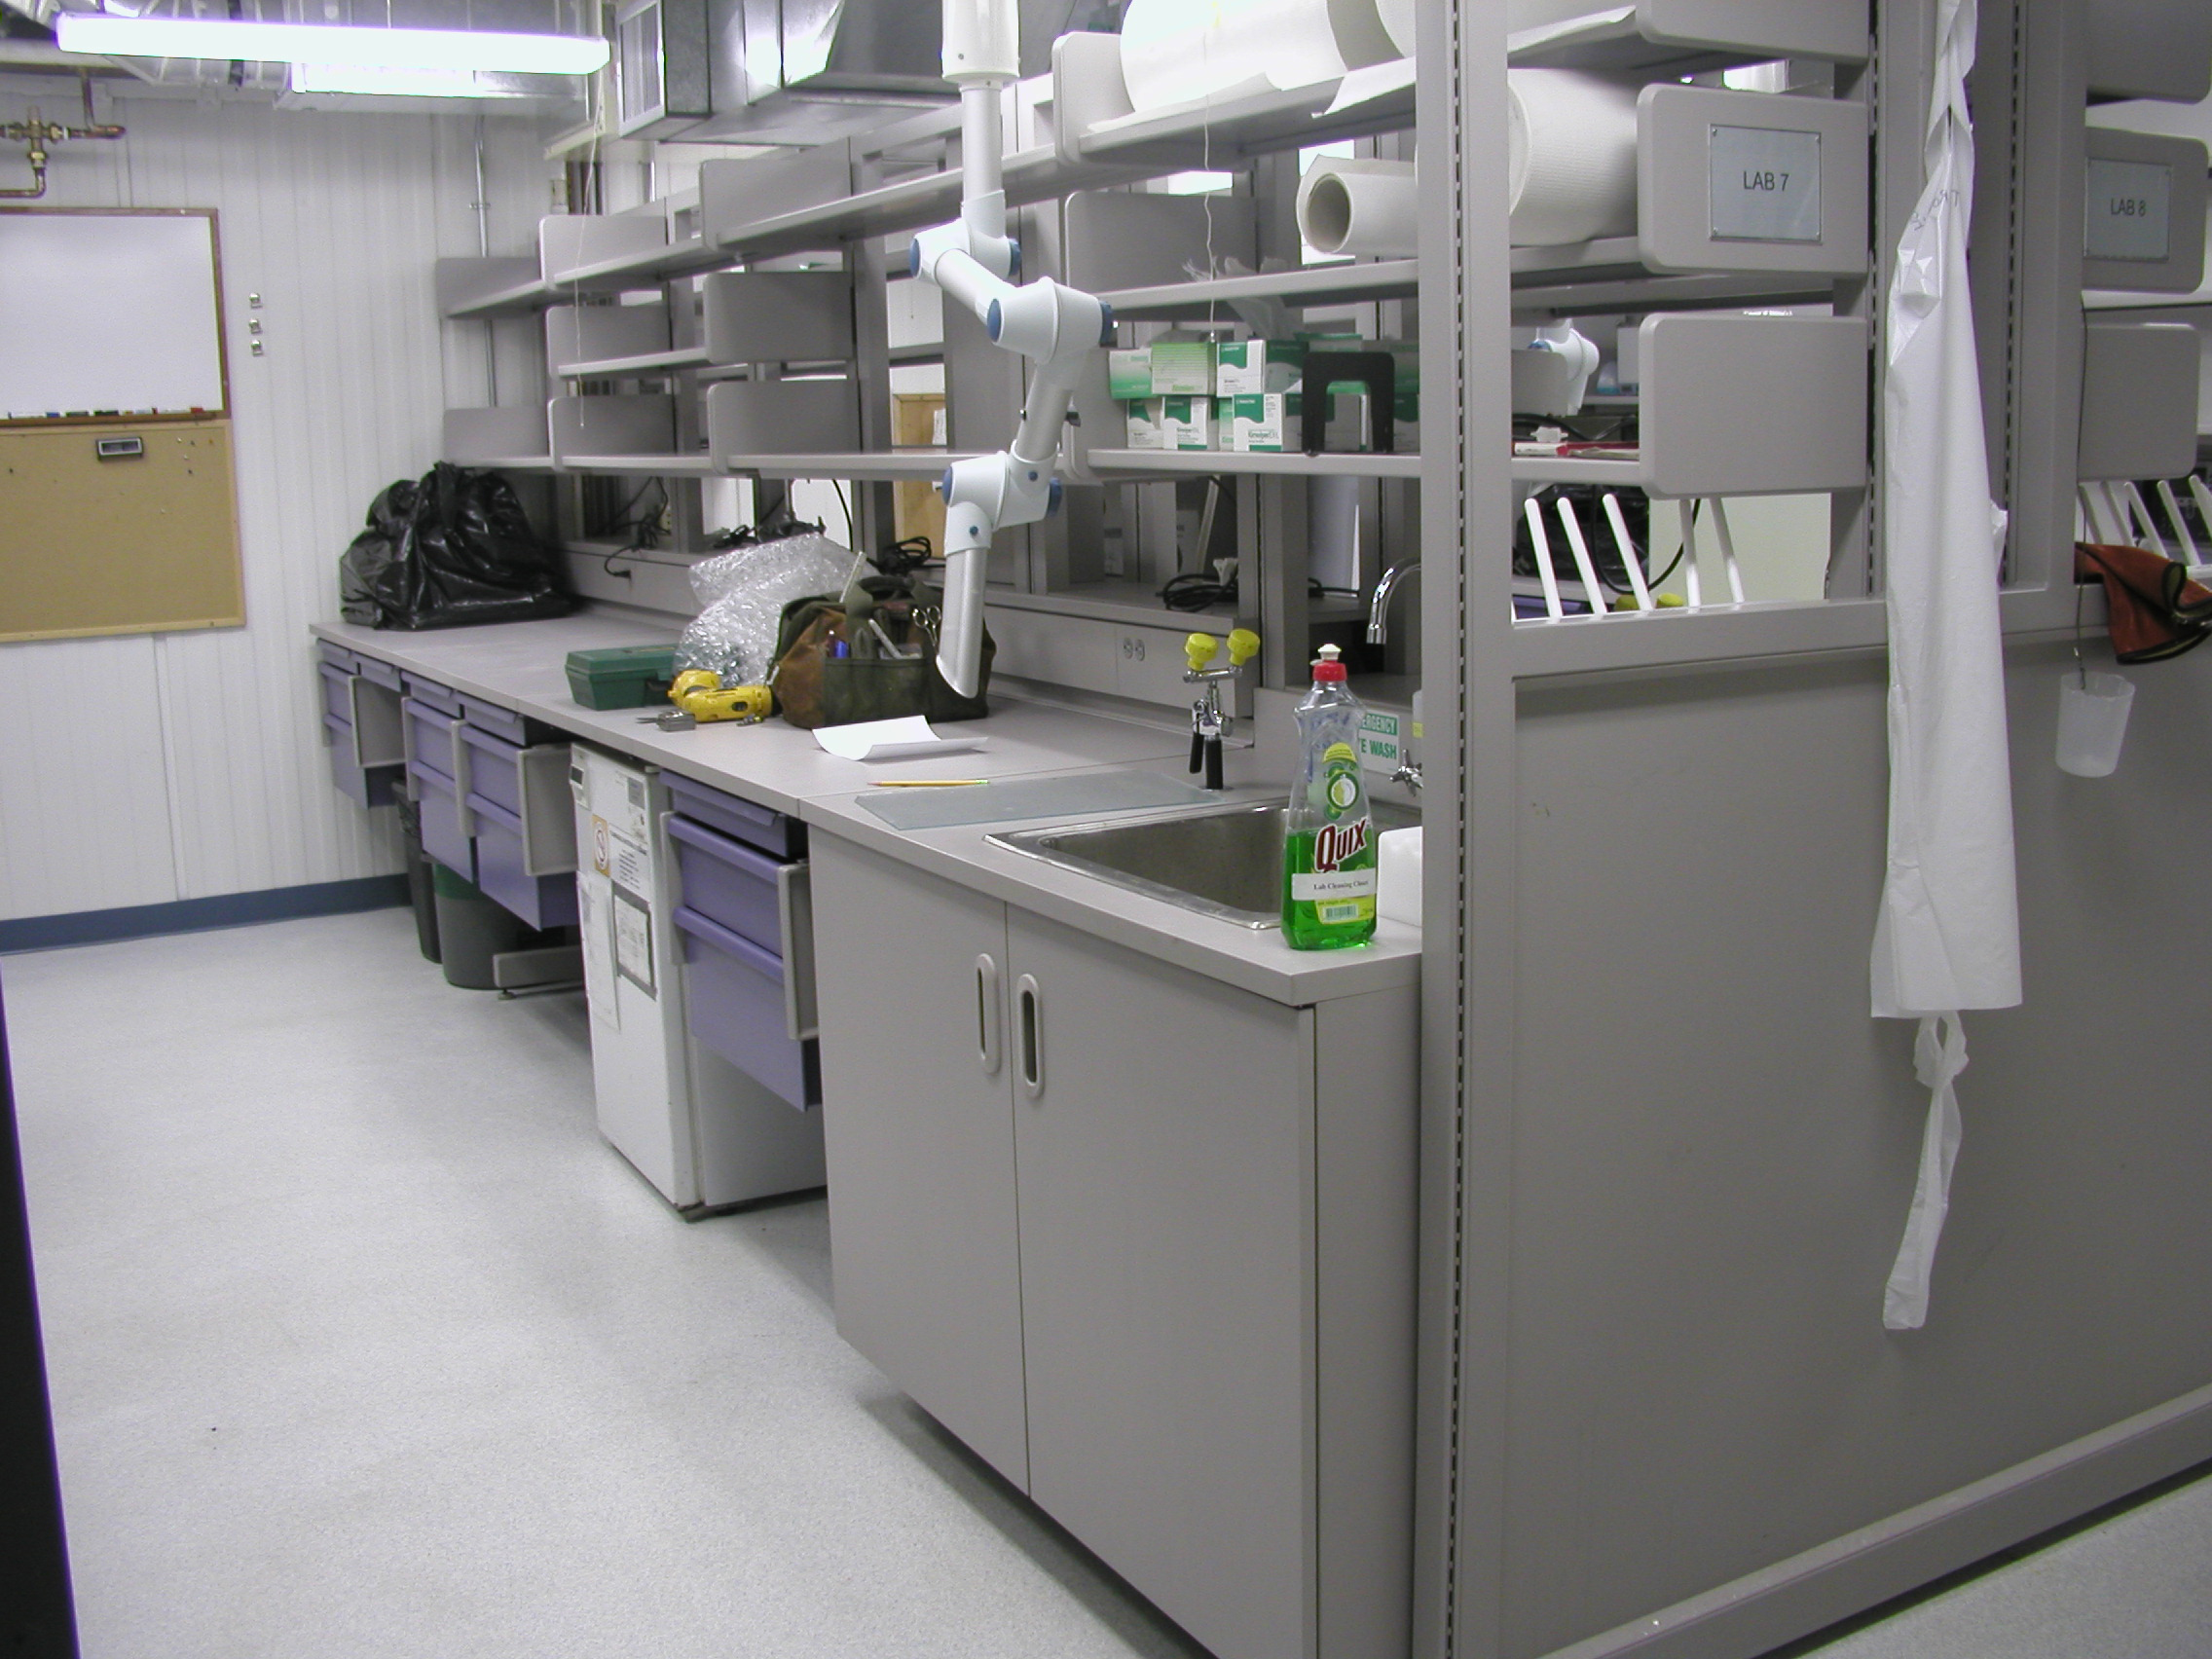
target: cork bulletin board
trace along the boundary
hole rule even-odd
[[[212,209],[0,209],[0,641],[235,626],[243,620],[216,217]]]

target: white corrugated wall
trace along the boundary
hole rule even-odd
[[[130,131],[121,142],[56,145],[49,205],[214,207],[218,212],[247,618],[243,629],[0,645],[0,917],[39,916],[339,880],[397,869],[391,811],[364,814],[331,788],[320,741],[309,622],[336,617],[336,563],[382,485],[424,470],[436,456],[443,408],[484,402],[481,328],[453,324],[446,353],[432,295],[434,258],[478,252],[473,122],[465,118],[282,112],[264,106],[124,98],[114,108]],[[487,122],[495,253],[530,250],[545,173],[528,123]],[[5,119],[25,101],[16,83],[0,94]],[[267,355],[252,356],[247,320],[258,318]],[[35,295],[6,294],[0,304],[36,305]]]

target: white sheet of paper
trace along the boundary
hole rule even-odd
[[[1407,57],[1353,69],[1345,74],[1332,102],[1320,115],[1326,116],[1413,85],[1415,77],[1415,64],[1413,58]]]
[[[881,760],[916,757],[984,748],[987,740],[980,736],[944,737],[935,733],[924,717],[917,716],[884,720],[816,728],[815,737],[820,748],[832,755],[855,760]]]

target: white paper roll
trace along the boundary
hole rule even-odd
[[[1419,251],[1419,213],[1415,164],[1324,156],[1316,160],[1302,180],[1296,203],[1297,219],[1305,240],[1318,251],[1334,254],[1376,256],[1411,256]]]
[[[1634,233],[1637,226],[1637,89],[1596,76],[1566,69],[1510,69],[1508,75],[1510,240],[1514,245],[1555,245]]]
[[[1380,20],[1400,56],[1411,57],[1415,53],[1415,0],[1379,0],[1377,8]]]
[[[1121,28],[1122,67],[1133,109],[1141,111],[1206,99],[1221,99],[1271,87],[1288,89],[1340,78],[1347,69],[1383,61],[1397,55],[1377,11],[1378,0],[1214,0],[1206,5],[1189,0],[1129,0]]]

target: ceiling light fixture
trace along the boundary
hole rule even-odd
[[[62,51],[100,55],[308,63],[356,69],[418,69],[580,75],[595,73],[608,61],[608,43],[599,37],[461,30],[281,23],[218,19],[110,17],[63,13],[56,18],[56,44]]]
[[[323,64],[294,64],[289,72],[289,91],[298,93],[495,99],[528,96],[528,90],[511,82],[488,81],[476,71],[455,69],[406,69],[367,68]]]

